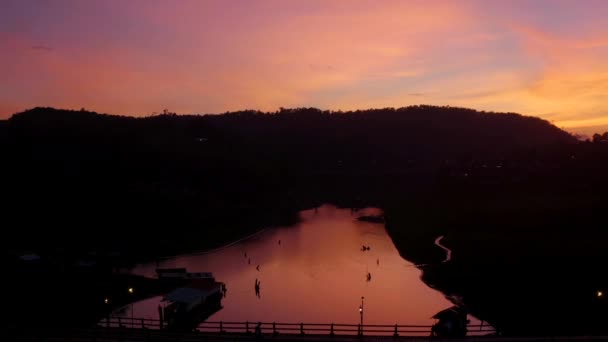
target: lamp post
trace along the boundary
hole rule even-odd
[[[362,336],[363,332],[363,316],[364,302],[364,298],[362,295],[361,300],[361,304],[359,308],[360,316],[360,333]]]
[[[133,307],[133,298],[131,298],[131,323],[132,329],[134,326]],[[128,293],[131,295],[133,295],[134,291],[133,287],[129,287],[128,289]]]
[[[105,308],[104,311],[107,312],[106,321],[106,325],[109,329],[110,323],[110,318],[111,312],[109,309],[109,308]],[[105,297],[104,300],[104,305],[107,307],[110,302],[109,298],[107,297]]]

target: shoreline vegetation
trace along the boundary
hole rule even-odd
[[[608,144],[600,136],[584,143],[542,120],[513,114],[485,113],[462,108],[417,106],[351,112],[330,112],[311,108],[285,109],[272,113],[248,111],[212,116],[179,116],[170,114],[138,119],[78,111],[37,108],[18,114],[0,124],[0,150],[7,160],[0,172],[5,195],[2,202],[4,223],[14,235],[6,236],[5,258],[14,267],[8,268],[15,280],[9,287],[18,294],[35,293],[35,289],[22,284],[44,277],[49,286],[31,299],[49,324],[59,320],[52,312],[81,303],[65,313],[81,316],[83,324],[98,305],[101,286],[75,292],[114,277],[114,268],[169,255],[218,247],[264,228],[296,223],[299,211],[328,203],[347,208],[377,207],[383,210],[386,228],[403,258],[421,266],[423,281],[449,296],[460,297],[470,312],[509,335],[607,334],[607,301],[596,296],[598,289],[608,293],[608,276],[604,270],[608,232],[603,215],[607,211]],[[23,266],[17,255],[35,252],[42,257],[40,265]],[[443,234],[442,244],[453,251],[452,259],[444,264],[445,252],[433,244]],[[30,325],[26,310],[14,317],[17,325]],[[83,261],[94,261],[93,271],[76,265]]]

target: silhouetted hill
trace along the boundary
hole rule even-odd
[[[1,143],[5,142],[7,133],[8,121],[6,120],[0,120],[0,143]]]
[[[325,201],[383,198],[386,192],[425,186],[434,181],[436,169],[448,160],[505,159],[519,151],[540,149],[556,145],[576,143],[576,139],[541,119],[513,114],[484,113],[462,108],[414,106],[405,108],[342,112],[331,112],[310,108],[286,109],[273,113],[246,111],[216,115],[194,116],[163,115],[139,118],[46,108],[37,108],[16,114],[4,123],[7,166],[0,171],[8,184],[5,192],[9,216],[16,218],[12,226],[25,234],[27,245],[51,239],[61,246],[70,234],[68,227],[80,227],[83,249],[97,243],[115,248],[134,239],[149,238],[151,226],[191,229],[205,225],[190,234],[206,235],[210,245],[234,236],[228,226],[240,232],[245,222],[253,231],[263,225],[292,220],[298,208]],[[162,236],[162,243],[173,247],[172,236]],[[148,247],[158,253],[158,240]],[[15,246],[22,245],[18,234]],[[220,233],[211,227],[224,227]],[[115,232],[120,232],[121,240],[114,237]]]
[[[349,112],[334,112],[308,108],[286,109],[272,113],[245,111],[214,115],[195,116],[189,115],[164,115],[142,118],[107,115],[84,111],[70,111],[47,108],[36,108],[13,116],[10,120],[10,128],[31,137],[36,134],[52,137],[119,140],[137,143],[189,141],[204,137],[222,138],[259,144],[268,143],[286,145],[304,145],[308,147],[321,144],[344,145],[345,147],[367,145],[400,149],[414,143],[416,147],[411,153],[421,153],[424,148],[441,151],[441,154],[459,153],[463,151],[493,153],[498,149],[509,149],[520,146],[527,147],[559,143],[576,142],[573,137],[542,119],[510,113],[489,113],[461,108],[425,106],[413,106],[396,109],[391,108]]]
[[[10,119],[9,128],[13,141],[25,144],[44,141],[47,146],[62,146],[62,152],[89,149],[89,156],[80,155],[79,158],[97,158],[96,153],[134,149],[138,152],[163,153],[169,158],[219,158],[222,163],[238,164],[239,169],[245,167],[261,168],[273,173],[276,168],[312,172],[336,172],[347,168],[351,171],[380,172],[402,171],[416,163],[435,163],[443,159],[462,158],[504,158],[518,149],[533,148],[562,143],[575,143],[573,137],[541,119],[513,114],[484,113],[462,108],[417,106],[404,108],[343,112],[322,111],[312,108],[286,109],[273,113],[246,111],[218,115],[192,116],[164,115],[139,119],[120,116],[100,115],[89,112],[65,111],[46,108],[38,108],[15,115]],[[36,149],[27,152],[37,153]]]
[[[275,113],[239,112],[209,117],[208,119],[244,138],[269,140],[280,137],[289,142],[315,143],[315,140],[359,145],[370,144],[400,148],[405,144],[416,144],[416,146],[450,146],[446,152],[473,147],[474,150],[484,150],[483,146],[478,142],[489,141],[498,146],[525,146],[572,141],[569,135],[541,119],[513,114],[486,113],[462,108],[424,106],[413,106],[396,109],[391,108],[349,112],[330,112],[311,108],[283,109]]]

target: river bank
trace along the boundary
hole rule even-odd
[[[594,227],[604,209],[585,201],[566,199],[560,203],[568,203],[567,207],[558,207],[556,198],[550,206],[548,200],[542,201],[544,209],[531,202],[530,198],[513,198],[508,207],[504,198],[498,200],[485,198],[467,203],[461,200],[430,204],[423,209],[415,206],[387,211],[387,228],[401,254],[406,259],[424,265],[422,278],[428,285],[438,289],[448,296],[458,297],[473,314],[487,321],[507,335],[554,335],[595,334],[606,333],[607,301],[597,291],[606,292],[608,277],[602,270],[608,257],[605,246],[608,236]],[[438,235],[446,235],[441,242],[453,252],[451,260],[444,263],[445,251],[439,248],[431,249],[420,246],[431,246]]]
[[[88,265],[68,267],[53,263],[46,259],[30,261],[16,260],[6,262],[3,270],[8,277],[4,281],[4,288],[10,295],[4,297],[4,305],[8,310],[5,322],[9,323],[9,332],[26,329],[31,331],[80,327],[91,327],[115,310],[147,297],[164,293],[180,284],[161,282],[155,279],[124,273],[118,273],[104,267]]]

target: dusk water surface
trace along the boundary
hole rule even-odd
[[[430,325],[434,323],[432,316],[437,312],[454,305],[439,292],[425,285],[420,279],[421,271],[401,257],[382,224],[357,221],[357,216],[381,213],[376,209],[367,209],[355,212],[326,205],[319,208],[300,212],[301,222],[293,226],[268,229],[249,238],[211,252],[179,256],[161,262],[138,265],[132,272],[136,274],[154,277],[156,267],[185,267],[191,272],[213,272],[216,279],[227,284],[227,295],[222,301],[223,309],[211,316],[210,321],[290,322],[331,323],[360,323],[359,306],[364,296],[364,324],[389,324]],[[157,308],[161,297],[156,297],[136,303],[133,308],[134,317],[158,318]],[[256,277],[261,283],[261,297],[257,298],[254,288]],[[360,251],[363,244],[371,247],[369,251]],[[121,314],[131,316],[130,308]],[[368,271],[371,275],[371,282],[366,279]],[[430,248],[440,248],[431,244]]]

